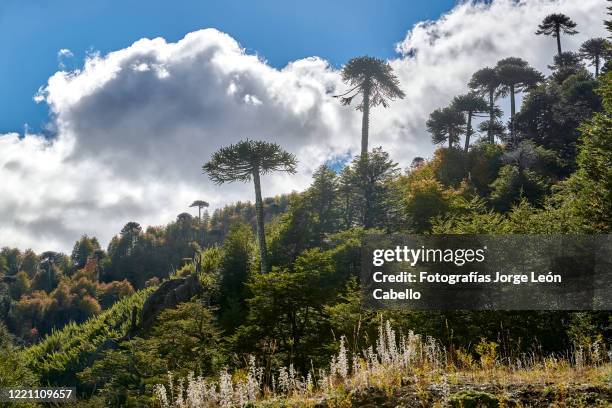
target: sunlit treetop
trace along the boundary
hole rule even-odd
[[[210,179],[216,184],[220,184],[237,181],[247,182],[252,179],[254,172],[263,175],[270,172],[278,171],[282,171],[294,174],[296,171],[297,161],[294,155],[283,150],[278,144],[262,141],[256,141],[247,139],[220,149],[213,154],[211,160],[203,166],[203,170],[208,174]]]
[[[350,105],[354,97],[361,93],[367,92],[369,99],[369,105],[374,106],[381,105],[386,108],[389,101],[397,98],[402,99],[405,95],[399,86],[399,80],[393,72],[392,67],[382,59],[366,56],[350,59],[342,70],[342,80],[352,87],[345,93],[340,96],[342,105]],[[359,110],[363,110],[363,100],[356,108]]]
[[[561,32],[570,35],[577,34],[578,32],[575,28],[577,25],[570,17],[564,14],[557,13],[553,13],[545,17],[542,22],[538,27],[536,34],[541,35],[551,35],[555,37]]]

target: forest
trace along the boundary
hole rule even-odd
[[[340,168],[323,165],[316,170],[306,191],[266,198],[262,175],[277,172],[295,173],[299,159],[276,144],[245,138],[202,159],[202,174],[220,187],[233,181],[252,184],[255,202],[238,202],[210,212],[206,200],[196,200],[167,225],[143,227],[135,221],[127,222],[105,249],[94,236],[78,237],[70,254],[3,247],[0,252],[0,386],[75,386],[79,397],[72,406],[163,407],[232,406],[452,406],[460,407],[543,406],[609,406],[612,396],[612,313],[608,311],[440,311],[374,310],[363,307],[359,280],[361,239],[369,233],[461,234],[607,234],[612,232],[612,49],[607,38],[585,38],[580,49],[568,50],[562,46],[566,36],[581,34],[569,15],[547,15],[533,34],[549,36],[556,53],[546,76],[519,56],[508,57],[473,73],[463,92],[430,114],[426,124],[432,143],[439,146],[431,158],[416,157],[395,163],[383,146],[370,147],[369,131],[386,107],[405,95],[389,63],[367,56],[350,59],[341,69],[347,92],[337,95],[338,103],[358,110],[362,117],[361,152]],[[612,5],[604,23],[612,36]],[[575,391],[575,383],[591,385]],[[542,384],[525,391],[528,384]]]

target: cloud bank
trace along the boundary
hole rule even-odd
[[[201,165],[220,147],[247,137],[277,142],[297,156],[300,162],[298,176],[270,175],[263,180],[266,196],[306,188],[312,171],[323,162],[359,152],[360,116],[354,109],[340,106],[333,95],[345,89],[338,72],[317,56],[294,61],[277,70],[255,55],[250,55],[229,35],[210,28],[187,34],[182,40],[171,44],[161,38],[140,40],[128,47],[105,55],[90,55],[80,70],[52,75],[35,99],[48,105],[53,118],[49,126],[55,136],[50,139],[34,134],[9,134],[0,136],[0,244],[24,248],[68,250],[82,233],[98,236],[104,244],[130,219],[146,225],[167,223],[196,199],[205,199],[215,207],[238,200],[250,200],[253,194],[251,184],[212,185],[201,172]],[[574,50],[587,38],[604,35],[602,21],[606,3],[599,0],[569,1],[536,0],[521,2],[499,0],[490,5],[466,3],[459,5],[438,20],[416,24],[397,45],[398,57],[391,61],[407,97],[387,109],[375,108],[371,118],[371,146],[382,146],[405,167],[414,156],[430,156],[433,148],[424,127],[428,113],[445,104],[455,95],[467,91],[466,82],[474,71],[510,55],[520,56],[544,72],[555,51],[554,40],[533,35],[541,17],[552,12],[565,12],[578,23],[579,35],[563,38],[564,48]]]

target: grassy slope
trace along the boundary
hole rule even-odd
[[[133,307],[141,309],[147,297],[155,288],[147,288],[117,302],[111,308],[81,324],[71,323],[60,330],[54,331],[41,342],[26,349],[22,352],[25,360],[33,371],[39,375],[41,385],[56,385],[77,384],[76,374],[84,369],[109,341],[119,339],[125,335],[130,328],[132,311]]]

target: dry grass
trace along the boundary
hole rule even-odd
[[[462,350],[448,352],[434,339],[409,332],[407,336],[398,336],[389,323],[380,323],[377,344],[351,357],[341,340],[338,354],[333,357],[328,369],[308,372],[305,378],[295,371],[292,366],[281,368],[270,384],[263,384],[263,368],[256,367],[254,358],[248,368],[231,375],[226,371],[222,372],[217,381],[191,377],[182,382],[169,379],[168,384],[156,386],[156,396],[160,406],[181,408],[251,406],[274,407],[286,406],[305,407],[390,406],[472,406],[476,407],[569,406],[575,407],[609,406],[612,399],[612,364],[608,353],[602,353],[603,344],[595,344],[592,350],[581,349],[566,358],[530,356],[504,361],[497,355],[497,344],[483,340],[476,348],[476,357]]]

